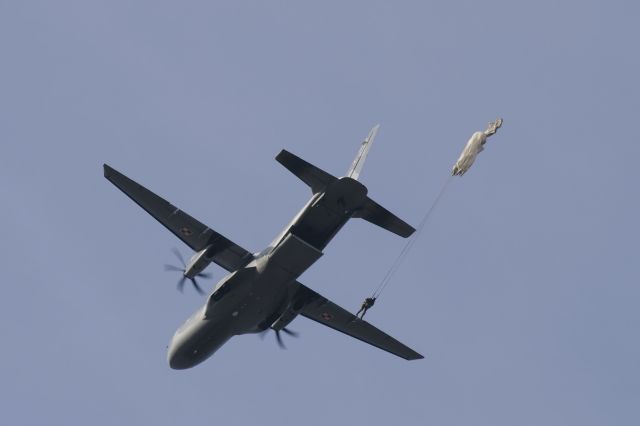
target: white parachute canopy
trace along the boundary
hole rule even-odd
[[[456,175],[461,176],[468,171],[473,164],[478,154],[484,150],[484,145],[488,137],[496,133],[497,129],[501,127],[503,120],[499,118],[494,122],[490,122],[487,129],[483,132],[478,131],[473,134],[467,143],[456,163],[454,165],[452,171],[452,175]]]
[[[409,238],[384,277],[378,286],[373,292],[371,298],[375,301],[389,284],[392,278],[415,243],[426,224],[430,216],[442,198],[454,176],[461,176],[468,171],[473,164],[477,155],[484,149],[484,145],[488,137],[492,136],[502,126],[503,120],[499,118],[494,122],[490,122],[487,128],[484,132],[477,131],[472,135],[454,166],[453,165],[452,174],[443,185],[434,201],[426,212],[418,225],[414,234]],[[363,143],[361,152],[352,166],[351,170],[356,170],[360,157],[366,156],[367,146],[374,137],[377,130],[377,125],[371,132],[369,136]]]

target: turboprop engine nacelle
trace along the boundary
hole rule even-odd
[[[300,299],[292,301],[282,314],[271,324],[270,329],[278,331],[284,329],[297,316],[304,305],[304,301]]]
[[[190,279],[194,278],[200,273],[211,263],[214,256],[215,256],[215,252],[214,247],[210,245],[204,249],[194,254],[189,261],[185,267],[184,276]]]

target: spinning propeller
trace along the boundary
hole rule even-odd
[[[166,271],[177,271],[182,273],[182,276],[178,282],[177,287],[180,292],[183,292],[185,281],[189,279],[198,293],[204,295],[205,293],[198,284],[195,277],[210,278],[212,274],[204,273],[199,273],[192,277],[187,276],[186,271],[186,263],[183,257],[179,251],[175,247],[171,250],[178,259],[182,265],[182,268],[173,265],[165,264],[164,267]]]
[[[282,349],[287,349],[284,343],[281,335],[280,332],[281,331],[293,337],[299,337],[299,333],[288,329],[287,328],[283,328],[280,330],[275,330],[276,340],[278,344],[278,346]],[[261,332],[260,336],[263,340],[266,334],[270,329],[267,329],[262,332]]]

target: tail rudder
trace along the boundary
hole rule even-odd
[[[371,130],[368,135],[364,140],[361,145],[357,155],[348,171],[346,176],[351,178],[355,180],[358,180],[368,153],[371,146],[380,126],[381,125],[377,124]]]
[[[407,238],[416,230],[414,228],[402,220],[368,197],[363,206],[353,214],[353,217],[358,217],[366,220],[402,237]],[[359,151],[347,173],[347,177],[358,180],[368,153],[371,146],[379,129],[380,125],[376,124],[371,130],[368,135],[361,144]]]

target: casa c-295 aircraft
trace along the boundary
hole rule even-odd
[[[239,246],[139,184],[105,164],[103,169],[105,177],[192,249],[196,252],[184,268],[181,284],[188,278],[198,288],[195,280],[212,261],[229,272],[215,287],[204,305],[193,314],[175,333],[168,348],[168,362],[172,369],[188,369],[206,360],[233,336],[274,330],[279,343],[281,343],[280,331],[293,334],[286,326],[300,315],[408,360],[419,359],[423,356],[299,282],[300,275],[321,257],[325,247],[350,218],[361,218],[405,238],[409,237],[415,229],[369,198],[367,189],[358,179],[368,152],[379,126],[375,126],[363,142],[357,155],[345,177],[337,178],[283,149],[275,159],[309,186],[313,195],[301,210],[267,248],[254,254]]]

